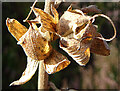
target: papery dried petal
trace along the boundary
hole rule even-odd
[[[86,65],[89,60],[90,55],[90,51],[89,48],[91,43],[89,42],[85,42],[88,40],[84,40],[81,42],[77,41],[79,40],[73,39],[68,39],[62,38],[64,39],[60,40],[60,48],[61,48],[66,52],[78,63],[83,66],[84,65]]]
[[[88,5],[90,6],[80,9],[85,13],[92,13],[90,12],[99,13],[102,11],[99,9],[98,9],[96,5]]]
[[[35,30],[31,25],[29,29],[22,37],[21,37],[19,42],[17,43],[20,44],[22,46],[27,56],[33,58],[31,59],[38,60],[39,61],[44,59],[48,57],[52,49],[52,48],[48,41],[42,36],[38,30]]]
[[[51,32],[56,32],[56,29],[55,28],[56,28],[56,20],[50,14],[48,14],[42,10],[38,8],[33,8],[33,10],[36,15],[40,15],[35,17],[40,17],[40,20],[37,21],[41,23],[43,28],[46,30]],[[54,11],[54,10],[53,10]],[[54,13],[55,13],[55,12]]]
[[[10,33],[15,37],[18,42],[20,38],[26,33],[28,29],[16,20],[14,19],[7,18],[6,23],[7,26]]]
[[[64,13],[61,17],[58,23],[57,28],[57,33],[63,37],[64,37],[75,31],[76,28],[88,23],[90,16],[88,16],[82,15],[82,11],[78,10],[73,10],[69,9],[68,11],[64,12]]]
[[[75,61],[80,65],[84,66],[89,62],[90,56],[90,48],[87,48],[85,52],[83,54],[81,58],[80,57],[76,57],[76,60]]]
[[[70,63],[71,62],[67,59],[68,58],[64,56],[60,53],[53,49],[52,53],[51,54],[48,58],[44,60],[44,67],[47,73],[50,74],[57,72],[67,67]]]
[[[57,24],[59,20],[59,15],[57,11],[52,4],[51,10],[54,16],[55,25],[56,24]]]
[[[110,49],[106,41],[98,38],[96,37],[100,37],[103,38],[101,34],[100,33],[96,33],[96,35],[93,41],[92,42],[90,50],[93,54],[94,53],[101,55],[106,56],[110,55]]]
[[[97,30],[97,26],[92,24],[93,25],[91,25],[84,31],[80,30],[80,31],[77,35],[78,38],[76,39],[82,39],[87,38],[91,40],[92,39],[93,40],[96,34]],[[77,30],[76,29],[76,31],[77,31]],[[79,30],[78,29],[78,31],[79,31]]]
[[[11,83],[10,86],[16,85],[20,85],[25,83],[30,80],[35,73],[37,69],[39,62],[39,61],[34,60],[28,57],[27,60],[27,66],[25,70],[22,74],[21,78],[18,80]]]
[[[97,29],[94,25],[90,25],[85,32],[82,37],[78,37],[78,39],[70,38],[66,37],[62,37],[60,41],[60,48],[61,48],[71,56],[75,61],[81,65],[86,65],[88,63],[90,55],[90,49],[91,45],[96,33],[96,29]]]

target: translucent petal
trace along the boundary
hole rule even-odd
[[[28,29],[16,20],[14,19],[7,18],[6,23],[7,26],[10,33],[15,37],[18,42],[20,38],[26,33]]]

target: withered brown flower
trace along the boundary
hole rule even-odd
[[[54,17],[48,14],[42,10],[38,8],[34,8],[34,6],[32,9],[36,16],[37,17],[33,20],[27,20],[30,26],[29,29],[28,29],[22,25],[16,20],[7,18],[6,22],[8,29],[13,36],[15,37],[18,42],[22,47],[27,57],[27,66],[20,79],[10,84],[11,85],[18,85],[23,84],[29,80],[31,79],[31,78],[34,74],[38,66],[39,62],[39,61],[44,60],[44,67],[47,73],[50,74],[57,72],[63,69],[69,65],[70,61],[64,56],[58,52],[54,49],[52,47],[49,43],[59,37],[60,39],[59,46],[73,58],[77,63],[81,65],[85,65],[88,63],[90,56],[90,52],[102,55],[107,56],[110,54],[110,50],[108,45],[106,41],[109,41],[115,38],[116,34],[116,30],[112,21],[106,16],[102,14],[98,14],[93,16],[88,16],[87,13],[86,8],[81,10],[75,9],[77,10],[72,10],[72,7],[70,6],[67,11],[66,10],[59,20],[59,15],[55,8],[52,5],[51,9],[52,13],[53,13]],[[115,33],[115,35],[110,39],[104,39],[101,34],[97,32],[97,25],[92,24],[94,21],[96,16],[97,18],[98,16],[102,16],[106,18],[110,21],[113,26]],[[39,23],[41,24],[40,28],[35,25],[37,24]]]
[[[82,8],[81,10],[78,9],[72,10],[72,6],[69,7],[60,18],[60,21],[58,18],[58,13],[53,6],[52,9],[52,10],[54,17],[46,13],[40,9],[36,8],[33,8],[33,10],[36,15],[41,15],[39,16],[40,20],[40,21],[37,22],[41,22],[44,29],[46,29],[46,30],[54,33],[60,37],[60,41],[59,43],[60,48],[61,48],[66,52],[79,64],[83,66],[87,64],[89,60],[90,56],[90,50],[93,54],[94,53],[101,55],[106,56],[110,55],[110,49],[106,41],[110,41],[114,39],[116,35],[116,29],[114,25],[114,24],[110,18],[105,15],[101,14],[97,14],[93,16],[89,16],[88,17],[87,12],[91,11],[96,12],[100,11],[98,8],[93,5],[86,8]],[[114,29],[114,35],[112,38],[108,39],[104,39],[102,35],[101,34],[97,32],[98,26],[93,24],[94,20],[95,22],[95,17],[97,17],[100,16],[104,17],[110,21]],[[53,22],[54,19],[57,22]],[[94,6],[94,11],[93,9]]]
[[[20,44],[25,52],[25,53],[27,57],[27,66],[20,79],[10,84],[10,86],[13,85],[20,85],[26,83],[28,81],[29,81],[36,71],[39,63],[39,61],[44,60],[44,67],[47,73],[50,74],[57,72],[61,70],[71,63],[70,62],[67,58],[68,57],[63,56],[62,54],[58,52],[54,49],[52,47],[50,44],[50,43],[52,40],[49,32],[48,31],[44,31],[41,27],[39,30],[35,24],[30,21],[28,21],[30,25],[29,29],[28,29],[24,26],[20,24],[17,20],[13,19],[11,19],[7,18],[6,23],[9,30],[11,34],[15,37],[18,42],[17,44]]]

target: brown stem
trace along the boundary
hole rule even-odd
[[[45,5],[44,10],[46,13],[51,14],[51,4],[52,4],[51,0],[45,0]]]
[[[44,69],[43,65],[44,61],[43,59],[42,62],[41,60],[39,66],[38,79],[38,90],[40,91],[40,89],[45,90],[45,89],[49,89],[48,86],[48,75]],[[44,10],[45,12],[50,14],[51,2],[50,1],[52,0],[45,0],[45,5]]]
[[[44,69],[43,65],[44,61],[43,59],[42,61],[40,61],[39,67],[38,80],[38,91],[40,91],[42,89],[43,90],[48,89],[48,75]]]

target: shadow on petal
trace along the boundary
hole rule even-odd
[[[106,41],[98,38],[96,37],[100,37],[103,38],[101,34],[100,33],[96,33],[96,35],[92,42],[91,47],[90,49],[92,53],[95,53],[101,55],[106,56],[110,55],[110,49]]]

